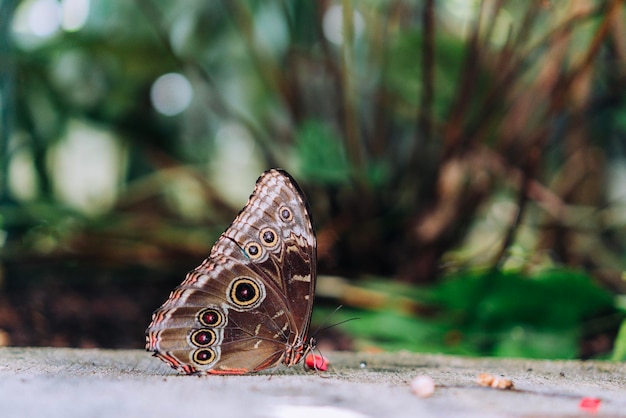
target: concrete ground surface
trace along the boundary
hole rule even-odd
[[[197,377],[178,375],[162,362],[139,350],[99,350],[44,348],[0,348],[0,417],[151,417],[232,417],[295,418],[312,417],[335,418],[402,417],[626,417],[626,364],[595,361],[543,361],[518,359],[464,358],[440,355],[427,355],[402,352],[378,354],[354,353],[324,353],[332,363],[327,372],[308,371],[302,366],[280,368],[254,375]],[[410,391],[410,381],[418,375],[429,375],[437,383],[434,395],[421,399]],[[481,372],[513,380],[514,390],[501,390],[479,386],[476,379]],[[600,402],[596,410],[581,408],[582,398],[597,398]]]

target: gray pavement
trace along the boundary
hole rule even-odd
[[[261,417],[292,418],[313,417],[336,418],[397,417],[626,417],[626,364],[592,361],[543,361],[481,358],[477,359],[401,352],[378,354],[354,353],[324,353],[331,360],[332,368],[325,372],[306,371],[303,367],[281,368],[255,375],[194,377],[178,375],[158,360],[139,350],[92,350],[56,348],[0,348],[0,417],[181,417],[185,416],[220,417]],[[419,398],[411,393],[408,382],[421,373],[431,376],[438,385],[430,398]],[[481,372],[510,378],[516,387],[512,390],[500,390],[478,386],[476,379]],[[583,397],[599,398],[601,402],[597,414],[580,409],[579,402]]]

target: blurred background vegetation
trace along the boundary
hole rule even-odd
[[[407,350],[461,354],[550,358],[626,358],[626,173],[626,7],[623,1],[377,0],[166,1],[162,0],[2,0],[0,10],[0,345],[42,345],[88,347],[143,347],[143,333],[152,313],[191,268],[199,264],[248,198],[258,174],[270,167],[284,167],[300,182],[310,200],[318,236],[319,280],[314,322],[330,324],[357,317],[318,334],[323,349]]]

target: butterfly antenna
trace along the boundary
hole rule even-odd
[[[344,305],[339,305],[327,316],[311,335],[313,337],[314,337],[325,331],[334,327],[353,320],[357,320],[361,318],[356,317],[343,320],[339,322],[328,325],[330,320]]]

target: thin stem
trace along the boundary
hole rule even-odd
[[[429,142],[433,140],[432,135],[432,110],[434,94],[434,85],[435,81],[434,66],[435,62],[434,47],[435,30],[434,21],[434,0],[427,0],[424,9],[422,16],[422,22],[424,30],[422,54],[422,96],[420,109],[418,111],[418,126],[417,135],[422,135],[425,140]],[[418,139],[416,138],[416,144]]]
[[[363,160],[357,116],[358,111],[357,106],[356,93],[353,81],[354,65],[354,11],[351,0],[342,0],[343,30],[342,55],[342,81],[343,87],[344,127],[345,133],[346,149],[359,178],[363,172]]]
[[[3,203],[9,200],[8,185],[9,148],[8,145],[11,133],[11,110],[14,93],[14,71],[11,46],[10,42],[11,38],[11,24],[0,24],[0,134],[0,202]],[[11,22],[12,16],[17,4],[16,0],[7,0],[0,3],[0,22]]]

